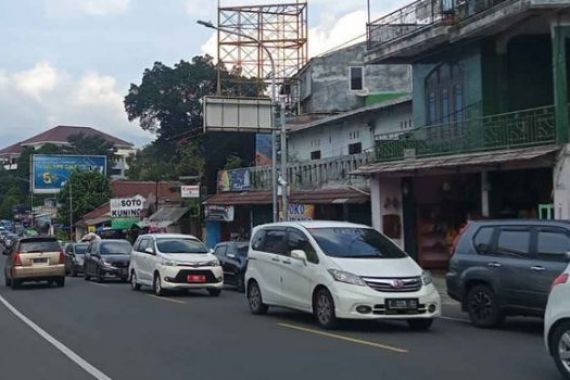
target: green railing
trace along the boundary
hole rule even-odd
[[[394,137],[394,134],[377,135],[375,147],[377,161],[392,161],[407,158],[415,158],[441,156],[455,154],[542,145],[556,141],[554,106],[542,107],[454,122],[438,125],[420,127]]]

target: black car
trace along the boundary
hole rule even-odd
[[[249,245],[247,242],[226,242],[217,244],[214,250],[214,254],[220,262],[224,273],[224,283],[236,286],[238,290],[242,292],[245,290],[244,283],[244,278],[247,265],[247,256]]]
[[[95,277],[99,282],[103,282],[106,278],[117,278],[126,282],[128,277],[128,270],[132,245],[126,240],[96,240],[90,243],[85,255],[84,268],[84,275],[85,281]]]
[[[85,254],[89,246],[89,243],[70,243],[66,245],[64,252],[65,256],[65,261],[66,275],[70,275],[75,278],[78,274],[83,272],[84,264]]]
[[[552,282],[568,266],[570,247],[570,223],[562,221],[520,220],[475,221],[469,224],[458,239],[453,256],[450,261],[447,277],[447,291],[451,297],[461,302],[463,310],[468,312],[473,324],[480,327],[492,327],[501,323],[505,316],[514,315],[534,316],[543,317]]]

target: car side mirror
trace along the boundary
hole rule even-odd
[[[570,261],[570,251],[565,253],[565,257],[566,261]]]
[[[301,260],[305,265],[307,262],[307,256],[304,250],[292,250],[291,253],[291,257],[295,259]]]
[[[208,252],[210,254],[214,254],[214,250],[213,249],[209,249]]]
[[[144,252],[149,254],[154,255],[155,253],[153,249],[154,248],[148,247],[146,248],[145,248]]]
[[[236,255],[232,253],[228,254],[227,257],[231,259],[235,259],[236,257]]]

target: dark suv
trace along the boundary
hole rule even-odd
[[[500,324],[507,315],[543,316],[552,282],[568,266],[570,247],[570,223],[562,221],[520,220],[472,221],[466,228],[458,239],[454,254],[450,261],[447,277],[447,289],[450,296],[462,303],[463,310],[468,312],[473,324],[480,327],[492,327]]]

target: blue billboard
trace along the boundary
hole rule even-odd
[[[106,175],[106,166],[107,156],[64,155],[33,155],[31,171],[33,192],[37,194],[49,194],[58,193],[68,179],[74,170],[85,171],[96,171]]]

